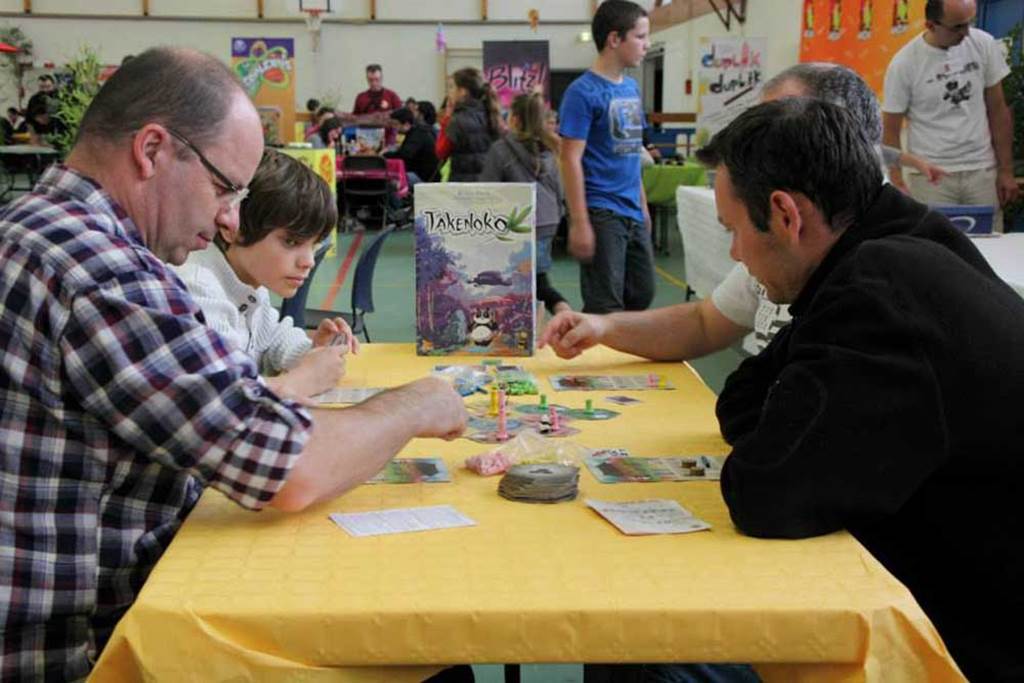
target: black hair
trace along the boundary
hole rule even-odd
[[[302,242],[312,239],[321,242],[336,225],[338,217],[336,203],[327,183],[308,166],[295,158],[274,150],[266,150],[249,186],[249,193],[239,208],[239,228],[237,246],[250,246],[262,240],[275,230],[284,228],[292,239]],[[225,250],[228,246],[218,234],[216,238],[218,246]]]
[[[245,94],[236,76],[223,62],[207,54],[181,48],[157,47],[145,51],[121,66],[100,89],[82,118],[76,142],[88,139],[115,141],[131,135],[149,123],[158,123],[173,129],[197,145],[211,142],[221,134],[221,126],[233,103],[232,92]]]
[[[423,121],[427,124],[431,126],[435,125],[437,118],[436,110],[433,104],[429,101],[418,101],[418,110]]]
[[[623,40],[629,31],[633,29],[639,19],[647,16],[647,12],[639,5],[628,0],[605,0],[598,7],[591,24],[591,33],[598,53],[602,51],[610,34],[617,33]]]
[[[311,113],[316,112],[320,108],[321,104],[319,100],[314,98],[311,98],[306,101],[306,110]]]
[[[39,76],[37,80],[41,82],[42,81],[48,81],[52,83],[56,83],[55,77],[51,74],[43,74]]]
[[[929,21],[938,23],[942,21],[944,16],[944,0],[926,0],[925,7],[925,18]]]
[[[833,230],[843,230],[855,224],[875,199],[882,185],[882,177],[876,151],[859,130],[854,116],[846,109],[820,99],[801,97],[782,99],[758,105],[747,110],[714,136],[708,145],[697,152],[698,159],[708,167],[726,166],[736,197],[746,206],[755,228],[769,232],[770,196],[776,190],[802,194],[819,209]]]
[[[365,69],[366,73],[375,72],[382,72],[382,68],[380,64],[376,63],[372,63],[367,65]]]
[[[403,124],[413,124],[415,121],[415,117],[412,112],[412,111],[405,107],[401,107],[392,111],[389,116],[390,118]]]
[[[853,70],[841,65],[832,63],[812,63],[799,63],[788,68],[764,84],[762,92],[769,93],[789,81],[796,81],[805,88],[807,96],[827,101],[849,110],[857,122],[857,127],[874,146],[881,143],[882,129],[880,110],[877,98],[866,82]]]
[[[324,145],[330,147],[332,143],[329,141],[329,134],[336,129],[343,129],[344,127],[342,120],[336,117],[333,117],[328,119],[321,125],[317,131]]]
[[[317,108],[314,115],[314,119],[318,121],[322,115],[329,113],[334,114],[334,109],[326,106],[322,106]]]

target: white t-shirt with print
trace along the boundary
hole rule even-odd
[[[752,354],[756,354],[763,350],[779,330],[791,321],[788,305],[772,303],[767,297],[763,286],[751,275],[743,264],[738,262],[723,281],[711,294],[711,299],[716,308],[731,321],[739,326],[754,330],[743,342],[743,349]]]
[[[944,49],[931,46],[924,39],[923,34],[910,41],[893,57],[885,76],[883,112],[905,114],[908,119],[908,150],[950,171],[965,171],[992,167],[996,164],[984,98],[984,90],[999,83],[1010,72],[999,45],[987,32],[973,28],[959,45]]]

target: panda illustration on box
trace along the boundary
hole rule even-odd
[[[493,309],[485,308],[474,310],[470,326],[469,338],[478,346],[489,346],[493,339],[497,329],[496,316]]]

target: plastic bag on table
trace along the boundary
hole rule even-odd
[[[555,441],[544,437],[532,431],[526,430],[507,442],[501,444],[489,451],[467,458],[464,466],[477,474],[488,476],[505,472],[514,464],[538,464],[555,463],[580,467],[584,457],[592,452],[589,448],[565,439]]]

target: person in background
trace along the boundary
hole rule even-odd
[[[403,107],[391,113],[391,119],[398,131],[405,136],[397,151],[385,153],[385,157],[403,159],[406,168],[408,183],[411,187],[420,182],[432,182],[437,172],[438,161],[435,152],[436,141],[432,128],[416,119],[411,111]]]
[[[572,308],[567,301],[549,282],[552,242],[564,212],[564,197],[557,159],[558,142],[546,124],[547,109],[542,95],[518,95],[513,101],[509,115],[510,131],[490,147],[478,180],[482,182],[504,182],[533,183],[536,187],[536,287],[537,297],[552,315]]]
[[[418,109],[422,120],[426,125],[430,126],[436,137],[439,132],[439,129],[437,123],[437,113],[433,104],[428,101],[418,101]]]
[[[325,147],[322,136],[318,133],[326,121],[336,118],[336,113],[331,107],[320,107],[313,113],[313,124],[306,131],[305,140],[313,145],[314,148],[321,148]]]
[[[473,182],[477,180],[489,148],[503,133],[504,127],[496,95],[477,69],[472,67],[466,67],[455,72],[452,76],[452,86],[450,90],[449,102],[452,112],[444,132],[443,139],[439,138],[436,151],[439,160],[451,158],[450,182]]]
[[[204,323],[203,313],[168,264],[183,264],[190,251],[206,248],[220,229],[238,230],[238,208],[265,148],[259,115],[234,73],[217,58],[182,48],[153,48],[137,55],[103,84],[83,116],[75,143],[64,163],[49,167],[33,190],[0,209],[0,329],[4,330],[0,367],[0,422],[9,435],[0,447],[0,497],[6,507],[0,523],[0,585],[7,587],[0,605],[0,672],[9,680],[83,680],[205,488],[212,487],[243,508],[294,512],[337,496],[370,478],[414,436],[455,437],[466,425],[463,401],[442,379],[427,378],[390,390],[343,411],[310,410],[277,394],[261,380],[254,360]]]
[[[899,164],[890,166],[890,180],[899,188],[928,204],[985,205],[994,207],[993,227],[996,232],[1003,232],[1003,207],[1020,197],[1013,170],[1013,117],[1005,99],[1002,81],[1010,72],[999,43],[990,34],[973,27],[977,10],[975,0],[928,0],[925,4],[925,31],[897,52],[886,70],[883,111],[885,144],[899,149],[904,118],[908,120],[907,150],[950,172],[933,183],[930,176],[912,172],[905,182]]]
[[[638,85],[623,72],[642,63],[649,46],[649,21],[645,9],[627,0],[607,0],[599,5],[592,22],[592,34],[598,55],[591,68],[573,82],[563,96],[560,113],[561,159],[570,219],[569,251],[580,263],[580,281],[585,313],[645,310],[654,298],[655,284],[650,218],[641,178],[642,134],[646,124]]]
[[[47,110],[47,103],[56,96],[56,81],[53,75],[49,74],[43,74],[38,77],[38,90],[29,99],[25,109],[26,113],[34,111],[38,112]]]
[[[365,71],[368,89],[358,94],[353,105],[352,114],[358,115],[382,112],[387,113],[402,107],[402,102],[398,95],[393,91],[384,87],[382,81],[382,68],[380,64],[368,64]]]
[[[763,286],[747,270],[743,263],[737,263],[709,297],[698,302],[687,302],[641,312],[627,312],[604,316],[591,316],[575,313],[553,319],[541,336],[541,344],[554,343],[554,351],[569,359],[598,342],[620,350],[658,360],[685,360],[699,357],[724,349],[753,331],[753,350],[759,353],[790,320],[788,306],[769,300]],[[837,64],[807,63],[792,66],[767,82],[762,92],[762,99],[766,101],[795,96],[810,96],[842,106],[852,113],[859,129],[881,156],[881,122],[878,101],[867,83],[853,70]]]
[[[21,125],[23,120],[18,110],[14,107],[8,107],[4,118],[0,120],[0,135],[2,135],[3,144],[12,144],[13,136],[18,130],[19,125]]]
[[[409,110],[417,121],[421,121],[421,115],[419,109],[418,101],[414,97],[410,97],[405,100],[404,107]]]
[[[305,164],[280,152],[267,150],[249,186],[249,193],[240,206],[238,231],[220,226],[212,248],[192,253],[185,264],[175,269],[205,316],[206,324],[251,356],[264,375],[271,376],[266,383],[280,395],[304,400],[334,387],[344,374],[346,351],[356,351],[356,341],[342,318],[325,319],[310,339],[303,330],[293,326],[291,318],[280,318],[269,297],[270,291],[284,299],[294,296],[313,269],[315,248],[337,225],[336,203],[328,185]],[[332,344],[343,337],[345,344]]]

